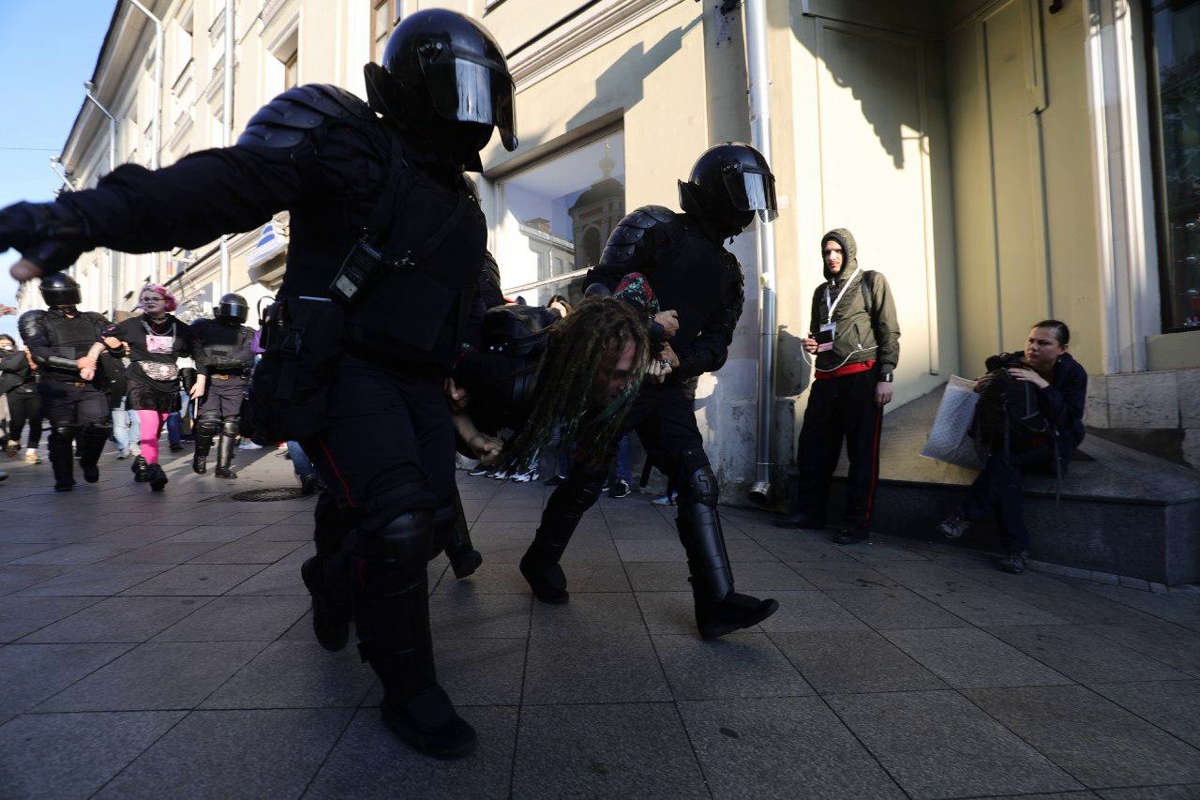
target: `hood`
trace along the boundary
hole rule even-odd
[[[857,261],[857,248],[856,241],[849,229],[839,228],[830,231],[821,238],[821,260],[824,276],[827,281],[832,281],[836,284],[843,278],[856,270],[858,266]],[[825,264],[823,254],[825,244],[831,240],[837,241],[841,245],[844,255],[844,263],[836,281]]]

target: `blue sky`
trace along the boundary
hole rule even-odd
[[[53,191],[60,185],[47,160],[61,150],[84,96],[82,82],[90,78],[114,7],[114,0],[0,0],[0,106],[5,118],[0,127],[0,208],[23,199],[40,201],[53,199]],[[12,250],[0,255],[0,304],[15,305],[16,284],[7,273],[16,257]],[[0,332],[14,333],[16,317],[0,317]]]

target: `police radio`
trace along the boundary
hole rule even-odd
[[[354,301],[359,292],[378,279],[388,266],[383,256],[364,236],[356,243],[347,256],[329,288],[329,294],[335,300],[344,305],[349,305]]]

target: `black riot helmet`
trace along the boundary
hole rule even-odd
[[[518,146],[515,131],[515,87],[504,56],[497,42],[482,25],[459,13],[443,9],[426,9],[406,16],[391,34],[383,53],[382,65],[367,64],[365,70],[369,101],[373,107],[413,137],[417,144],[443,149],[461,160],[468,169],[481,170],[478,154],[490,139],[493,128],[498,128],[504,147],[511,152]]]
[[[244,324],[248,316],[248,304],[244,297],[234,293],[230,293],[221,297],[215,315],[218,322],[231,325],[239,325]]]
[[[81,301],[81,293],[79,284],[66,273],[57,272],[44,276],[41,280],[40,290],[44,300],[49,307],[70,306],[77,306]]]
[[[681,207],[685,211],[708,219],[725,236],[737,235],[753,221],[755,211],[764,222],[777,218],[777,208],[774,177],[766,160],[754,147],[743,143],[728,142],[708,149],[697,160],[687,182],[679,181]]]

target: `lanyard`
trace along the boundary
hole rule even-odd
[[[827,306],[827,323],[832,322],[833,312],[840,303],[845,293],[850,287],[860,276],[860,271],[856,268],[837,295],[837,297],[831,303],[828,282],[825,287],[825,298]]]

